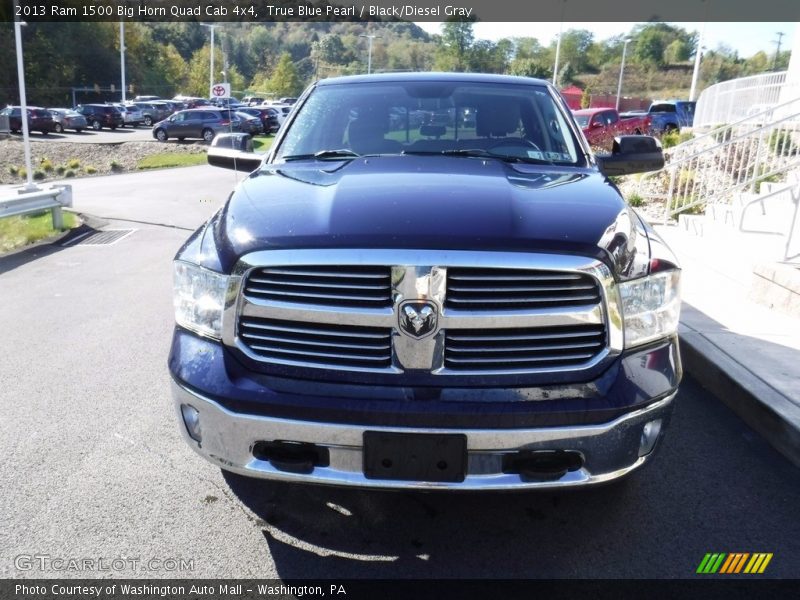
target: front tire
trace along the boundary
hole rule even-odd
[[[93,130],[98,131],[100,131],[102,127],[101,123],[98,121],[94,121],[92,124],[92,126]]]
[[[208,128],[202,130],[202,137],[204,141],[209,143],[213,140],[214,136],[214,134],[213,130],[212,130]]]
[[[151,117],[150,116],[146,116],[144,119],[144,124],[149,127],[153,125],[153,121]]]
[[[156,132],[156,139],[161,142],[165,142],[168,140],[168,136],[167,132],[163,129],[158,129]]]

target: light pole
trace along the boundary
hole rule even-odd
[[[124,26],[124,22],[120,22],[120,50],[121,72],[121,99],[122,103],[126,103],[126,88],[125,65],[125,45]]]
[[[209,86],[209,95],[211,95],[211,89],[214,84],[214,52],[215,28],[220,26],[215,24],[208,24],[202,23],[199,25],[210,28],[210,63]]]
[[[559,33],[557,39],[557,43],[556,50],[553,73],[553,79],[552,84],[557,87],[558,73],[561,40],[563,32],[564,16],[566,4],[566,0],[562,0],[561,14],[560,23]]]
[[[621,64],[617,91],[615,108],[618,112],[620,105],[620,101],[622,86],[626,55],[627,46],[631,40],[630,38],[625,38],[624,43]]]
[[[563,21],[557,38],[557,44],[556,49],[554,66],[553,75],[553,80],[552,82],[554,86],[557,86],[557,81],[559,61],[560,50],[562,34],[563,30]]]
[[[696,48],[694,66],[689,97],[689,101],[694,101],[699,74],[702,51],[704,48],[702,44],[705,30],[705,23],[699,35]]]
[[[23,189],[30,190],[35,190],[37,187],[32,178],[33,172],[31,158],[31,154],[28,121],[26,93],[24,71],[24,65],[21,34],[21,27],[24,23],[15,15],[14,24],[18,78],[20,105],[20,110],[21,124],[23,135],[27,182]],[[17,15],[17,0],[14,0],[14,14]]]
[[[371,74],[372,48],[373,46],[373,41],[375,38],[379,38],[382,36],[362,34],[358,37],[368,38],[369,42],[368,47],[368,74]]]

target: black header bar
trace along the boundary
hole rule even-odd
[[[55,21],[200,21],[204,22],[335,21],[445,21],[451,19],[502,22],[571,22],[606,21],[641,22],[645,21],[702,22],[800,21],[800,3],[795,0],[443,0],[119,0],[18,0],[16,7],[13,0],[0,0],[0,21],[10,21],[16,18],[30,22]]]

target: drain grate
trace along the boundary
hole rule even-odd
[[[131,229],[113,229],[111,230],[104,230],[94,231],[72,239],[64,243],[65,246],[71,245],[78,246],[89,246],[112,245],[131,234],[137,230]]]

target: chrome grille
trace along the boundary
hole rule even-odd
[[[600,303],[601,295],[597,281],[592,277],[583,273],[517,269],[477,268],[450,268],[447,275],[447,284],[446,307],[454,309],[489,311],[529,308],[560,307],[574,307]]]
[[[279,266],[254,269],[248,276],[244,290],[245,297],[250,298],[311,305],[382,307],[391,305],[391,272],[389,267],[381,266]]]
[[[335,365],[339,367],[374,368],[385,368],[391,366],[391,328],[331,325],[309,322],[295,322],[242,316],[239,322],[239,338],[256,356],[276,362],[287,364],[308,363],[319,366]]]
[[[581,325],[568,327],[472,330],[449,330],[445,332],[445,349],[444,364],[447,369],[475,371],[524,370],[560,367],[583,364],[595,357],[605,348],[606,340],[604,325]]]

